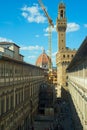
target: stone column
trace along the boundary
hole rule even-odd
[[[1,114],[1,96],[0,98],[0,116]]]
[[[15,94],[15,86],[14,88],[14,100],[13,98],[14,105],[14,109],[15,107],[15,97],[16,99]]]
[[[10,100],[11,96],[10,94],[9,97],[9,111],[11,108],[11,98]]]
[[[25,89],[23,85],[23,102],[24,100],[24,89]]]

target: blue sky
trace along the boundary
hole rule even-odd
[[[47,19],[45,16],[38,2],[38,0],[0,0],[0,41],[6,41],[15,42],[16,44],[20,46],[20,53],[24,55],[24,60],[29,63],[34,64],[35,64],[37,57],[42,53],[42,49],[44,48],[47,54],[48,52],[48,31],[47,33],[48,23]],[[86,36],[87,34],[87,0],[63,0],[66,6],[67,27],[66,36],[66,46],[72,49],[77,48],[75,49],[79,48],[79,47]],[[49,15],[53,21],[55,27],[58,13],[58,5],[61,0],[43,0],[43,2],[46,8]],[[58,41],[56,29],[54,28],[52,34],[52,59],[54,67],[56,65],[55,61],[56,57],[55,55],[58,50]]]

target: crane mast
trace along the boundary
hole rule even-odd
[[[51,54],[52,50],[52,28],[50,27],[54,27],[54,25],[51,18],[49,16],[44,5],[43,4],[41,0],[38,0],[41,7],[45,14],[45,15],[47,18],[49,26],[48,29],[48,48],[50,60],[49,61],[49,71],[52,70],[52,62],[51,64],[52,60],[51,62],[52,58],[52,54],[51,56],[52,52]]]

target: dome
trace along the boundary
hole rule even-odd
[[[38,57],[36,62],[36,66],[43,67],[41,68],[48,69],[49,68],[49,64],[51,61],[51,60],[47,54],[45,53],[45,49],[42,54]]]

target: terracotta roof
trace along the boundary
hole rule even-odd
[[[44,65],[48,65],[49,61],[50,63],[50,58],[49,57],[45,52],[44,50],[43,53],[37,58],[36,65],[42,67]]]

